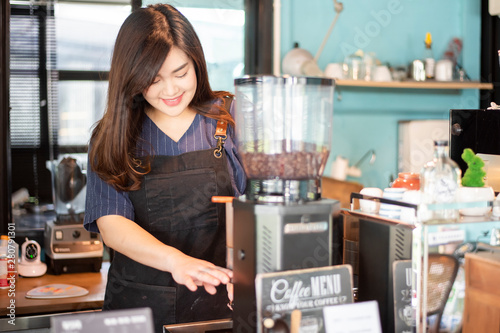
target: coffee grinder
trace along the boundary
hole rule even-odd
[[[47,265],[55,275],[68,272],[98,272],[101,268],[103,253],[103,243],[99,234],[88,232],[83,226],[86,190],[86,175],[84,165],[86,161],[86,155],[73,154],[75,155],[62,156],[59,160],[47,161],[47,168],[51,171],[52,177],[54,204],[56,212],[56,220],[47,222],[44,233],[44,241]]]
[[[233,332],[262,332],[262,324],[257,322],[255,280],[256,274],[332,265],[332,215],[340,210],[340,202],[321,198],[321,178],[330,152],[333,111],[334,83],[332,79],[306,77],[247,76],[235,80],[236,107],[235,112],[237,146],[248,180],[245,196],[233,200],[234,217],[233,250],[234,292]]]

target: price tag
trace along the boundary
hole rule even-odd
[[[323,308],[326,326],[325,333],[356,333],[360,332],[367,333],[382,333],[378,305],[376,301],[367,301],[353,304],[348,304],[332,307]]]

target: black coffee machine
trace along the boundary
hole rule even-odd
[[[56,213],[56,220],[47,222],[44,230],[46,261],[48,268],[55,274],[75,272],[100,271],[103,257],[103,243],[99,234],[86,231],[83,226],[86,190],[86,174],[84,165],[86,161],[86,154],[62,156],[56,161],[47,161],[47,168],[51,171],[52,177],[54,202]]]
[[[329,266],[332,262],[332,215],[340,210],[340,202],[321,198],[321,178],[330,150],[333,112],[334,81],[329,79],[297,77],[251,76],[235,80],[236,104],[236,136],[239,153],[248,178],[247,190],[244,196],[233,201],[234,214],[233,253],[234,293],[233,332],[263,332],[262,322],[258,322],[256,302],[259,297],[255,290],[255,279],[257,274],[306,268]]]

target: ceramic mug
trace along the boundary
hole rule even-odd
[[[380,82],[388,82],[392,81],[392,75],[388,67],[389,66],[376,66],[374,70],[373,77],[373,81]]]
[[[340,63],[331,63],[327,65],[327,66],[324,73],[326,77],[328,77],[336,79],[342,79],[344,78],[344,74],[343,65]]]
[[[331,173],[331,177],[340,180],[345,180],[347,176],[347,171],[349,162],[348,159],[342,157],[342,156],[338,155],[335,160],[332,164]]]
[[[436,64],[435,73],[435,77],[436,81],[452,81],[453,79],[453,62],[449,59],[441,59],[443,60],[439,60]]]
[[[359,199],[360,207],[361,211],[367,213],[375,214],[379,212],[380,206],[380,202],[379,202],[372,200],[365,200],[361,199],[360,201]],[[382,189],[373,187],[365,187],[367,188],[363,188],[360,192],[361,194],[366,195],[377,197],[382,197],[383,193]]]

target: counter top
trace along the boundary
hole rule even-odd
[[[109,262],[103,262],[102,267],[100,272],[72,273],[58,275],[46,274],[40,277],[20,277],[16,280],[15,289],[0,289],[0,316],[5,317],[10,309],[6,309],[14,298],[15,302],[15,313],[16,317],[51,313],[101,309],[103,304],[105,290],[107,279],[107,272],[109,268]],[[27,292],[31,289],[49,284],[57,284],[55,283],[76,285],[86,289],[90,292],[85,296],[54,299],[29,299],[25,297]],[[11,295],[14,291],[15,296]]]

